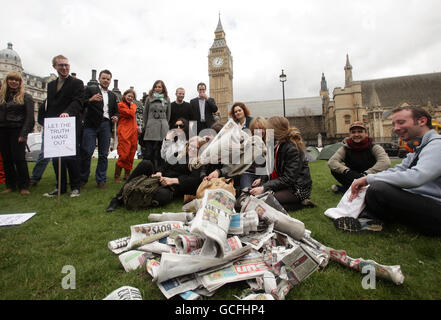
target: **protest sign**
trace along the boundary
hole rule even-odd
[[[72,156],[76,155],[76,126],[75,117],[60,117],[56,118],[45,118],[44,123],[44,158],[50,158],[59,157]]]
[[[0,215],[0,226],[4,226],[19,225],[23,223],[35,215],[37,213],[24,213],[22,214],[4,214]]]

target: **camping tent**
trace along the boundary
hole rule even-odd
[[[338,142],[338,143],[327,145],[323,148],[319,155],[318,154],[317,160],[329,160],[336,151],[342,146],[343,146],[342,142]]]
[[[306,148],[307,154],[306,156],[308,161],[311,162],[316,160],[320,152],[319,151],[316,147],[312,146],[309,146]]]

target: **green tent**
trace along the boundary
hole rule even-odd
[[[307,160],[311,162],[316,160],[320,152],[319,151],[316,147],[312,146],[308,146],[306,149],[307,153],[306,158],[307,156]]]
[[[329,160],[336,151],[342,146],[343,146],[342,142],[339,142],[337,143],[325,146],[321,151],[317,158],[317,160]]]

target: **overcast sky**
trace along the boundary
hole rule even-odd
[[[116,0],[15,0],[3,2],[0,23],[0,49],[7,48],[7,42],[12,42],[26,72],[41,76],[56,72],[51,65],[52,57],[61,53],[69,58],[72,71],[86,83],[91,79],[91,70],[111,69],[114,79],[118,79],[121,92],[133,85],[139,96],[151,89],[154,81],[160,79],[164,80],[173,102],[175,89],[179,86],[186,88],[186,101],[196,96],[196,84],[201,81],[208,83],[208,52],[212,44],[220,12],[227,43],[232,53],[234,68],[234,101],[247,101],[281,99],[282,91],[278,76],[283,68],[288,77],[285,86],[286,98],[296,98],[318,96],[322,71],[325,74],[330,92],[336,87],[344,87],[344,67],[347,53],[353,68],[353,80],[364,80],[441,71],[441,0],[311,0],[307,1],[291,0],[232,0],[213,1],[201,0],[124,1]]]

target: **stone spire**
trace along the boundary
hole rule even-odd
[[[215,33],[222,32],[224,32],[221,21],[220,16],[220,11],[219,13],[219,18],[217,27],[215,31]]]
[[[349,57],[347,53],[346,58],[346,64],[344,68],[345,72],[345,87],[349,86],[353,80],[352,73],[352,66],[349,61]]]
[[[372,107],[376,108],[381,107],[381,103],[376,90],[375,85],[376,84],[372,84],[372,93],[370,97],[370,101],[369,105]]]
[[[321,91],[328,91],[327,84],[327,82],[325,78],[324,73],[322,73],[321,84]]]
[[[220,17],[220,12],[219,14],[219,18],[217,27],[214,33],[215,33],[215,38],[213,44],[211,48],[216,48],[227,47],[226,41],[225,38],[225,32],[224,32]]]

